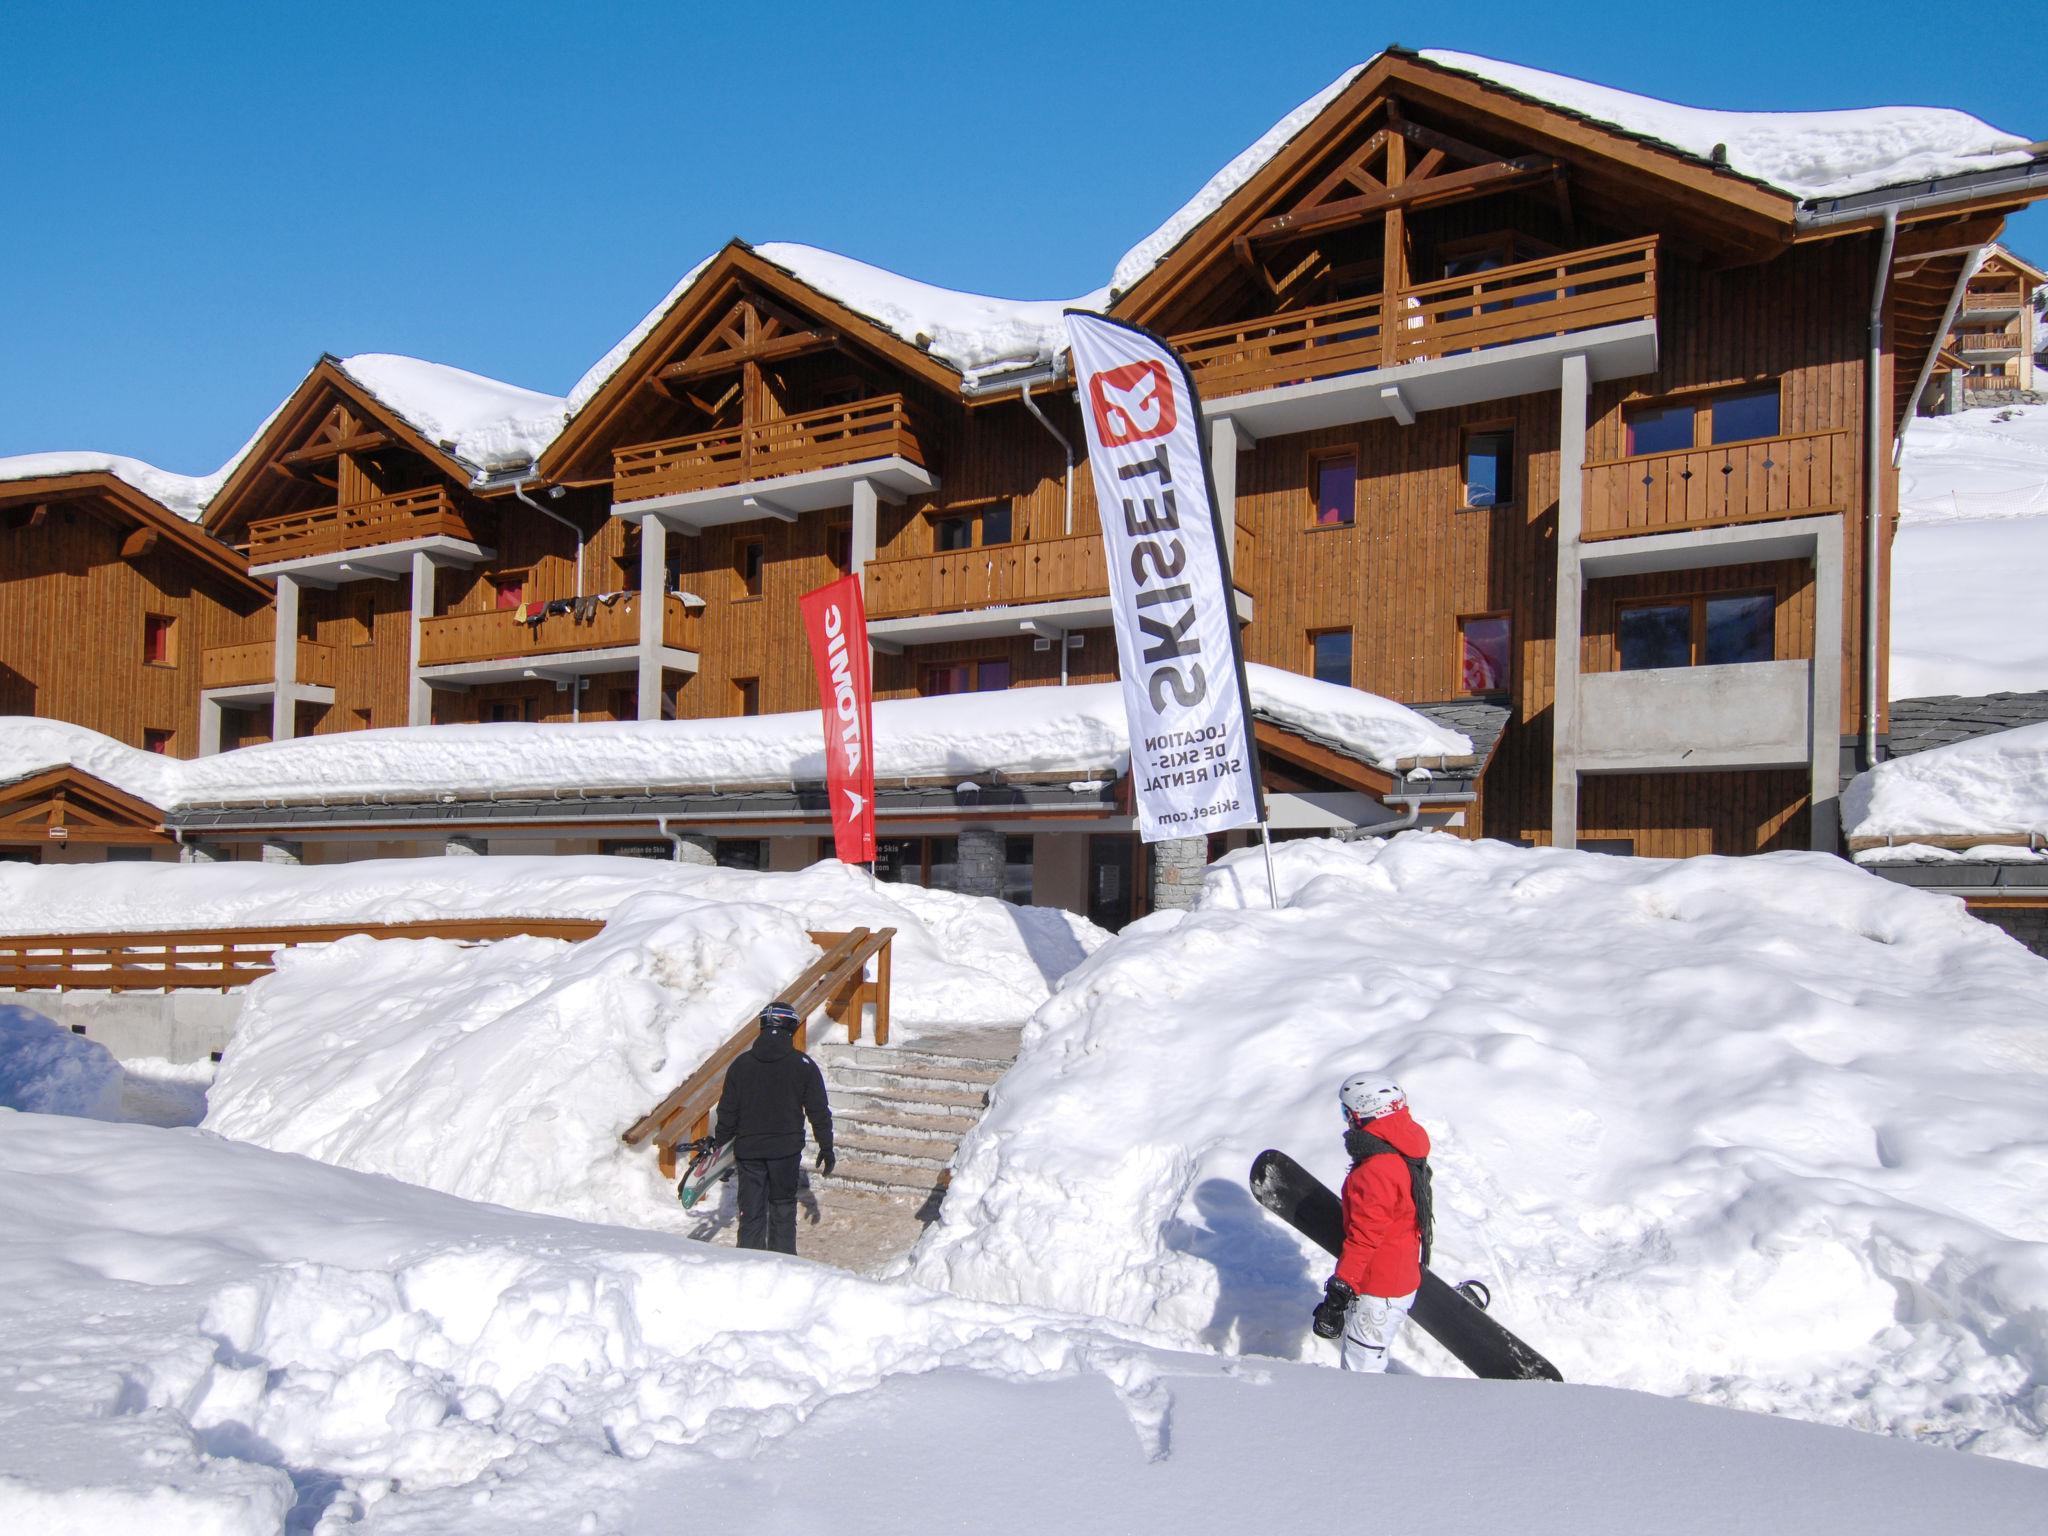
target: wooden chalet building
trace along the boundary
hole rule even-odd
[[[1417,815],[1472,835],[1654,855],[1840,847],[1836,801],[1844,770],[1883,752],[1893,444],[1909,404],[1925,391],[1972,263],[2012,212],[2048,192],[2048,148],[2005,149],[1950,177],[1813,197],[1740,172],[1722,144],[1695,153],[1568,105],[1598,88],[1531,95],[1547,77],[1389,49],[1280,127],[1118,266],[1106,309],[1172,338],[1200,387],[1251,660],[1387,696],[1467,732],[1476,749],[1425,791],[1269,721],[1260,727],[1276,792],[1343,812],[1303,814],[1294,832],[1386,826]],[[204,511],[222,581],[273,599],[200,639],[174,751],[381,726],[508,720],[702,719],[813,709],[817,702],[795,597],[843,571],[863,575],[882,699],[1113,680],[1115,667],[1099,522],[1053,306],[947,296],[821,251],[730,243],[699,270],[536,431],[500,435],[492,452],[434,427],[392,384],[325,358],[286,403]],[[940,837],[1050,838],[1042,822],[904,804],[900,855],[930,872]],[[759,822],[700,825],[749,862],[808,862],[821,828],[797,798]],[[1144,882],[1126,808],[1095,804],[1085,853],[1058,854],[1091,882]],[[95,722],[63,683],[12,641],[0,660],[37,680],[21,710]],[[573,844],[492,813],[488,845],[594,848],[634,837],[631,815]],[[978,351],[916,316],[952,303],[1013,343]],[[261,818],[235,813],[215,834],[262,839]],[[1208,849],[1160,849],[1151,868],[1183,868]]]
[[[2040,366],[2035,359],[2041,348],[2041,322],[2034,295],[2048,283],[2048,275],[2004,246],[1994,244],[1976,272],[1969,279],[1951,319],[1946,346],[1957,361],[1944,402],[1949,410],[2010,399],[2014,392],[2032,392],[2041,389]]]

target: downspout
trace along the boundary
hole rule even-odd
[[[683,836],[679,833],[669,831],[669,817],[664,814],[656,817],[658,833],[669,841],[671,846],[671,861],[682,862]]]
[[[527,494],[526,486],[533,482],[531,477],[514,483],[512,489],[516,498],[531,509],[570,529],[576,537],[576,571],[575,592],[578,597],[585,596],[584,567],[586,535],[580,525],[542,505]],[[572,723],[580,723],[580,701],[584,679],[579,676],[571,680]]]
[[[1066,457],[1064,535],[1073,535],[1073,491],[1075,471],[1078,462],[1071,443],[1049,419],[1035,401],[1028,385],[1020,389],[1020,398],[1028,411],[1061,446]]]
[[[1863,668],[1861,754],[1866,771],[1877,764],[1878,681],[1879,671],[1880,538],[1883,506],[1882,484],[1886,461],[1882,439],[1888,428],[1884,418],[1880,362],[1885,342],[1884,309],[1897,230],[1897,206],[1887,206],[1869,318],[1869,348],[1866,363],[1866,433],[1863,628]]]
[[[1398,797],[1390,796],[1383,799],[1382,803],[1391,806],[1405,801],[1406,809],[1397,819],[1360,828],[1360,832],[1374,837],[1389,836],[1414,828],[1419,824],[1422,800],[1417,797]]]

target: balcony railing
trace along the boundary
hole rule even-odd
[[[313,556],[337,554],[439,535],[477,544],[484,542],[477,527],[458,510],[444,487],[431,487],[357,503],[250,521],[246,548],[252,566]]]
[[[1592,539],[1668,531],[1681,528],[1756,521],[1846,508],[1856,467],[1851,432],[1834,429],[1591,463],[1586,466],[1583,536]]]
[[[924,460],[907,402],[901,395],[889,395],[761,423],[624,448],[614,452],[614,497],[620,501],[722,488],[753,481],[850,465],[895,455],[923,468]]]
[[[599,604],[580,619],[574,611],[549,615],[544,610],[537,623],[521,622],[515,608],[427,619],[420,625],[419,664],[423,667],[557,655],[634,646],[639,640],[640,594],[628,593],[609,605]],[[669,593],[663,620],[663,644],[681,650],[697,650],[697,615],[677,596]]]
[[[865,602],[870,618],[889,618],[970,611],[993,607],[1107,597],[1108,579],[1101,536],[1092,534],[958,550],[869,562],[865,568]],[[1251,533],[1240,527],[1238,565],[1245,559]]]
[[[1962,355],[2014,355],[2022,349],[2019,335],[2004,331],[1967,331],[1957,333],[1955,350]]]
[[[261,685],[275,682],[275,642],[266,640],[244,644],[207,648],[201,655],[201,688],[210,689]],[[336,660],[333,646],[300,639],[297,648],[297,682],[315,686],[334,687]]]
[[[2000,291],[1966,292],[1962,308],[1965,312],[1984,311],[2013,312],[2025,307],[2026,302],[2024,294],[2018,290]]]
[[[1299,383],[1656,317],[1657,239],[1648,237],[1402,288],[1391,295],[1374,295],[1177,335],[1171,339],[1208,398]]]

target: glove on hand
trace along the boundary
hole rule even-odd
[[[1335,1339],[1343,1329],[1346,1315],[1357,1294],[1342,1281],[1333,1278],[1327,1284],[1323,1301],[1315,1308],[1312,1317],[1312,1329],[1318,1338]]]
[[[836,1166],[836,1157],[833,1149],[829,1146],[821,1146],[818,1151],[815,1166],[826,1176],[831,1176]]]

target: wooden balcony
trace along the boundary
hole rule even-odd
[[[2021,351],[2021,340],[2018,334],[2008,331],[1964,331],[1956,333],[1955,349],[1958,354],[1966,356],[2011,356]]]
[[[1364,297],[1177,335],[1171,339],[1207,399],[1296,384],[1657,317],[1657,239],[1646,237]]]
[[[2025,295],[2017,289],[2006,291],[1966,291],[1962,307],[1964,313],[1987,311],[2005,313],[2016,312],[2026,306]]]
[[[444,487],[435,487],[383,497],[365,502],[255,520],[249,525],[246,549],[252,566],[330,555],[439,536],[481,546],[485,534],[459,511]]]
[[[275,681],[275,642],[264,641],[205,649],[201,657],[201,686],[203,690],[269,685]],[[297,680],[301,684],[332,688],[335,682],[336,658],[334,647],[306,640],[298,641]]]
[[[1744,523],[1846,509],[1856,467],[1851,431],[1837,430],[1785,435],[1716,447],[1683,450],[1590,463],[1586,466],[1583,535],[1588,541],[1696,527]]]
[[[579,654],[633,647],[639,642],[640,594],[630,592],[609,606],[600,604],[586,621],[567,613],[543,618],[536,624],[520,623],[511,609],[425,619],[420,625],[419,664],[422,668],[545,657],[573,657]],[[663,644],[671,649],[697,651],[698,617],[677,595],[668,594],[663,626]]]
[[[624,501],[713,490],[757,481],[845,467],[873,460],[899,458],[922,468],[925,462],[907,401],[899,393],[786,417],[779,420],[623,448],[614,452],[614,499]]]

